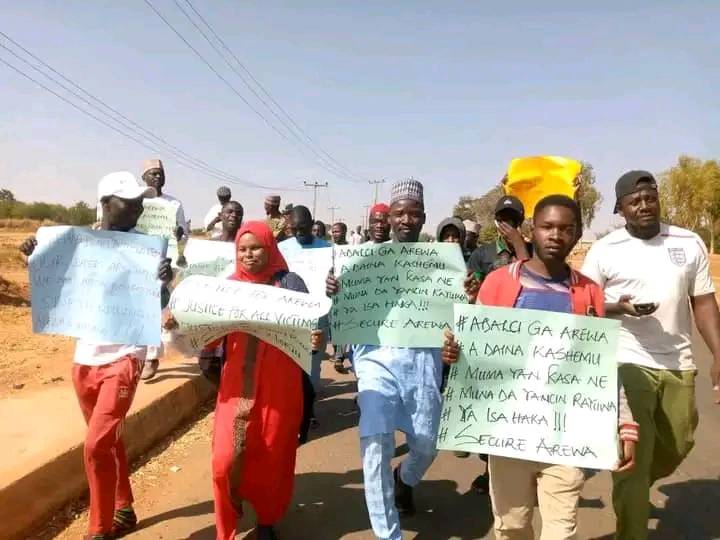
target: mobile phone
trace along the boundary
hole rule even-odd
[[[644,316],[649,315],[655,312],[658,307],[658,303],[636,303],[638,304],[633,304],[633,306],[638,315]]]

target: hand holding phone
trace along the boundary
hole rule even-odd
[[[651,314],[655,312],[660,304],[654,303],[634,303],[633,306],[638,316],[646,316]]]

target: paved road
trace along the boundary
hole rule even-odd
[[[277,528],[282,539],[372,539],[364,503],[356,426],[358,418],[353,406],[354,384],[350,376],[338,376],[326,362],[323,373],[324,387],[317,409],[320,425],[311,442],[299,450],[294,501],[286,517]],[[135,473],[134,483],[142,529],[127,537],[133,539],[181,539],[214,540],[209,450],[211,415],[207,415],[169,448]],[[653,491],[652,500],[657,509],[651,524],[654,540],[707,540],[720,538],[720,406],[714,406],[707,373],[708,355],[703,345],[698,351],[701,372],[698,378],[698,400],[701,416],[696,448],[678,472]],[[416,492],[419,514],[403,523],[406,539],[424,540],[492,538],[489,499],[469,490],[470,482],[480,470],[481,462],[476,458],[461,460],[443,451]],[[584,490],[580,513],[580,538],[610,540],[614,529],[611,505],[609,474],[603,473],[589,479]],[[58,538],[76,538],[81,534],[85,516],[81,517]],[[251,515],[242,520],[240,538],[253,538]],[[402,440],[398,438],[398,453],[403,454]]]

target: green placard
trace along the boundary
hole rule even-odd
[[[136,230],[145,234],[161,237],[168,241],[167,257],[171,259],[174,267],[176,265],[181,246],[179,246],[175,235],[175,231],[177,227],[177,214],[179,203],[175,201],[169,201],[159,198],[149,198],[143,200],[143,205],[144,209],[136,225]]]
[[[466,302],[463,283],[466,276],[465,265],[459,245],[447,243],[386,243],[335,247],[334,258],[334,269],[340,285],[340,293],[334,297],[332,315],[332,340],[337,345],[355,344],[382,345],[404,347],[441,347],[443,329],[451,327],[453,318],[452,304]]]
[[[612,320],[524,309],[455,305],[455,335],[461,346],[460,359],[450,370],[438,438],[438,449],[458,450],[525,459],[534,461],[610,470],[617,460],[618,397],[616,352],[620,322]]]

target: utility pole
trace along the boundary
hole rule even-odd
[[[374,185],[374,203],[372,204],[377,204],[378,200],[378,194],[379,184],[383,184],[387,181],[384,179],[381,180],[371,180],[367,182],[371,185]]]
[[[370,207],[369,205],[364,205],[365,212],[362,217],[363,221],[363,232],[365,231],[364,230],[369,228],[369,218],[368,214]]]
[[[337,210],[341,208],[338,206],[333,206],[328,208],[331,212],[331,227],[335,222],[335,210]]]
[[[305,181],[304,186],[313,188],[313,205],[312,216],[314,221],[316,218],[317,190],[320,187],[328,188],[328,182],[320,183],[316,181],[312,183]]]

